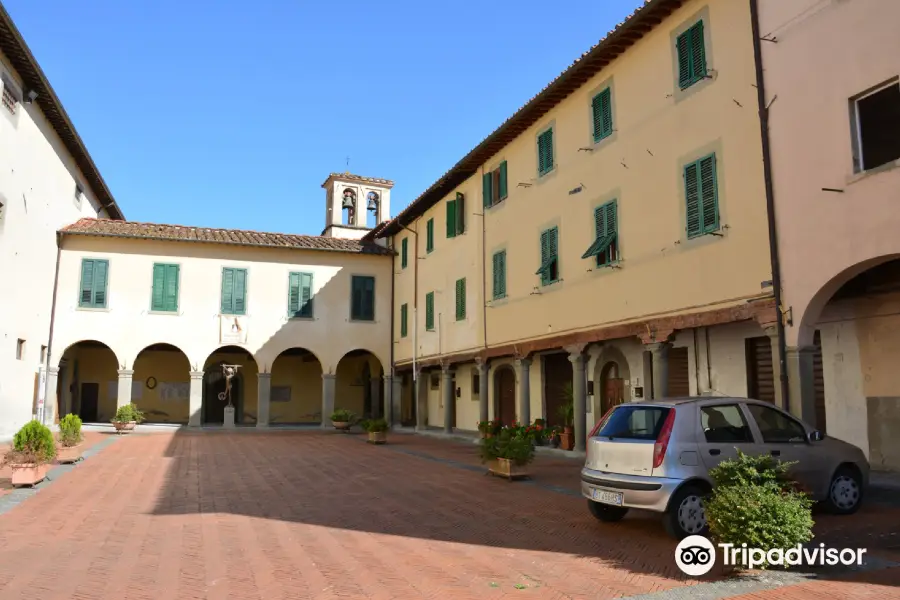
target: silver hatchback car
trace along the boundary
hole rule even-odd
[[[709,470],[725,460],[736,458],[738,449],[749,455],[769,454],[783,461],[795,462],[791,474],[812,496],[836,514],[851,514],[859,508],[869,479],[869,465],[862,451],[849,443],[830,438],[769,403],[751,399],[704,396],[619,404],[604,416],[588,437],[586,459],[582,472],[582,495],[587,498],[590,511],[599,521],[621,520],[631,508],[663,513],[667,531],[676,538],[705,533],[707,528],[702,499],[713,489]]]

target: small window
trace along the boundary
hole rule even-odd
[[[351,307],[351,319],[361,321],[374,321],[375,283],[375,278],[371,276],[353,276],[351,283],[352,290]]]
[[[497,169],[483,175],[483,204],[485,208],[498,204],[507,198],[508,194],[507,161],[502,161]]]
[[[552,171],[554,166],[553,145],[553,130],[551,127],[539,135],[537,141],[538,169],[539,176],[542,176]]]
[[[408,333],[408,305],[405,303],[400,306],[400,334],[401,338],[407,337]]]
[[[612,134],[613,128],[611,98],[611,88],[606,88],[592,98],[592,115],[593,137],[595,143],[599,142]]]
[[[23,360],[25,355],[25,346],[26,342],[22,339],[17,339],[16,350],[16,360]]]
[[[856,172],[867,171],[891,162],[900,159],[900,84],[895,82],[874,92],[862,96],[851,101],[852,114],[855,133],[855,146],[854,167]]]
[[[221,314],[232,315],[244,315],[246,312],[247,278],[247,273],[246,269],[229,268],[223,268],[222,276],[221,297]]]
[[[558,229],[555,227],[542,232],[540,241],[541,245],[541,266],[535,273],[541,277],[541,285],[545,286],[553,283],[559,281],[558,237]]]
[[[456,193],[455,199],[447,201],[447,214],[446,227],[447,238],[452,238],[465,232],[465,199],[464,195],[460,193]]]
[[[436,372],[430,373],[430,387],[432,390],[436,390],[440,388],[440,374]]]
[[[694,238],[717,231],[720,227],[719,222],[716,157],[715,153],[684,166],[685,195],[686,203],[687,238]]]
[[[152,278],[151,310],[157,312],[178,312],[179,285],[179,265],[154,263],[153,267]]]
[[[473,400],[480,399],[480,375],[477,370],[472,372],[471,392],[471,396]]]
[[[595,234],[595,240],[583,255],[582,259],[595,257],[597,266],[607,266],[615,263],[618,259],[617,209],[617,201],[611,201],[594,210]]]
[[[407,268],[408,260],[408,238],[404,237],[401,243],[401,268],[403,269]]]
[[[678,58],[679,88],[684,90],[707,77],[707,72],[703,21],[701,20],[685,32],[678,36],[676,43]]]
[[[107,302],[108,268],[108,260],[94,259],[82,259],[82,267],[79,302],[79,306],[83,308],[106,308]]]
[[[624,404],[615,408],[607,418],[597,436],[618,439],[645,440],[656,440],[671,409],[667,407],[647,406],[633,406]]]
[[[15,115],[20,101],[20,97],[17,91],[11,82],[4,77],[0,81],[0,85],[2,85],[2,98],[0,98],[0,102],[5,110],[11,115]]]
[[[426,252],[431,253],[434,249],[434,219],[432,218],[428,220],[426,230]]]
[[[426,294],[426,304],[425,327],[426,331],[432,331],[435,329],[434,316],[434,292],[430,292]]]
[[[493,265],[492,282],[492,294],[494,300],[506,297],[506,250],[494,253],[492,260]]]
[[[313,273],[294,272],[289,274],[289,286],[288,309],[289,316],[296,318],[313,318]]]
[[[753,404],[749,404],[748,408],[758,427],[763,439],[763,443],[803,443],[807,442],[805,429],[800,424],[774,408]]]
[[[455,290],[455,312],[456,320],[459,321],[466,319],[466,278],[461,278],[456,281]]]
[[[701,426],[707,443],[753,443],[753,435],[739,406],[734,404],[728,405],[701,407]]]

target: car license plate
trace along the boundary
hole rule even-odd
[[[607,504],[621,506],[623,502],[623,494],[619,492],[615,492],[598,489],[592,489],[592,497],[595,501]]]

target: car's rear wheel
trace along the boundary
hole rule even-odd
[[[855,513],[861,504],[863,495],[862,478],[857,470],[848,466],[841,466],[835,473],[830,483],[827,497],[824,503],[827,510],[833,514],[846,515]]]
[[[620,520],[625,517],[629,510],[629,508],[609,505],[588,500],[588,505],[590,513],[597,519],[604,522],[615,522]]]
[[[664,516],[664,523],[668,534],[677,539],[682,539],[690,535],[706,535],[708,529],[703,502],[706,495],[705,491],[698,486],[688,485],[680,488],[672,496],[667,511]]]

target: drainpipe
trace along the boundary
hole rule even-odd
[[[486,273],[486,211],[483,198],[482,207],[482,278],[483,300],[482,306],[483,318],[483,345],[486,352],[488,347],[487,340],[487,293],[488,287]],[[484,166],[481,167],[482,185],[483,188]]]
[[[413,350],[413,373],[412,377],[413,393],[413,399],[417,424],[419,417],[419,388],[417,380],[417,319],[418,281],[418,232],[409,228],[401,224],[401,228],[409,232],[414,236],[413,253],[414,292],[413,305],[413,332],[412,336]]]
[[[58,232],[56,233],[57,251],[57,255],[56,259],[50,320],[46,355],[44,363],[45,372],[47,373],[44,386],[44,406],[42,409],[41,420],[43,421],[46,414],[46,402],[49,396],[49,385],[50,381],[49,374],[49,367],[52,354],[53,344],[53,338],[55,322],[55,314],[57,302],[58,280],[61,257],[61,249],[62,235]]]
[[[395,329],[395,302],[394,298],[395,292],[395,279],[393,276],[393,258],[392,256],[391,273],[391,302],[390,335],[391,337],[389,361],[390,359],[390,379],[391,383],[386,399],[388,401],[389,411],[385,411],[389,416],[389,422],[392,428],[395,424],[394,415],[394,406],[393,397],[394,385],[393,380],[395,373],[394,365],[395,345],[393,342],[393,337]],[[393,239],[391,241],[391,248],[396,251],[396,245]]]
[[[771,161],[768,121],[769,115],[765,92],[758,0],[750,0],[750,6],[753,48],[756,74],[756,81],[761,138],[768,225],[769,243],[774,294],[777,314],[778,356],[780,367],[780,383],[783,408],[788,411],[790,406],[786,354],[785,331],[782,308],[782,288],[775,208]]]

